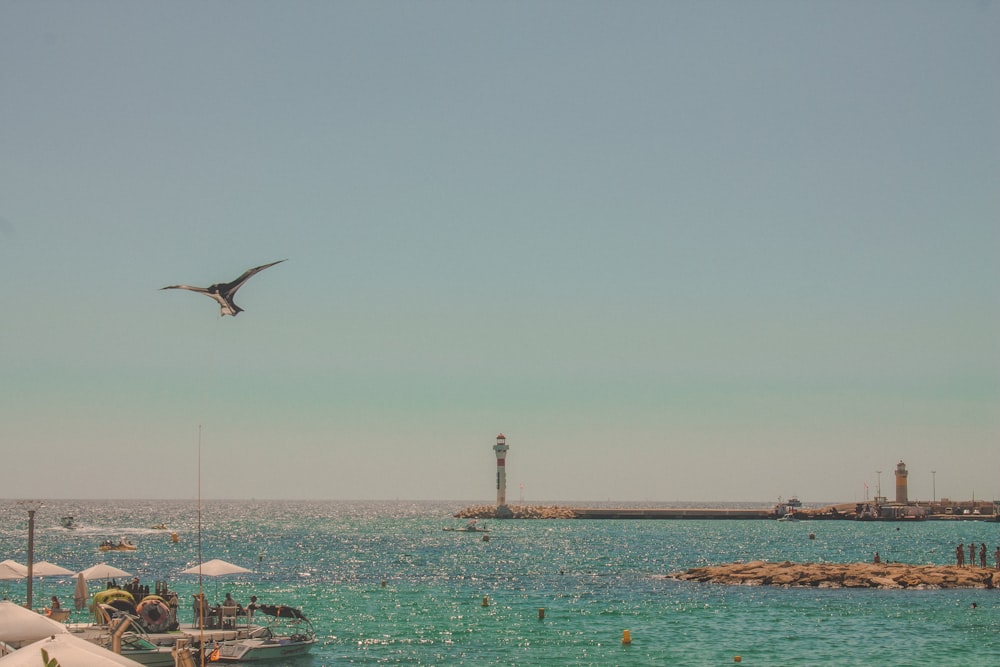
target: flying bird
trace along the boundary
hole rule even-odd
[[[287,260],[279,260],[274,262],[249,269],[238,278],[228,283],[218,283],[206,288],[182,284],[163,287],[161,290],[170,289],[183,289],[204,294],[219,303],[221,310],[221,316],[229,315],[235,316],[244,310],[234,303],[235,294],[246,281],[258,272]]]

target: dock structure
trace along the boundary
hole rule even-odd
[[[733,509],[711,508],[571,508],[576,519],[694,519],[698,520],[717,519],[728,519],[732,520],[743,519],[754,520],[774,518],[773,509]]]
[[[698,520],[721,519],[774,519],[775,515],[772,509],[701,508],[635,508],[548,506],[514,505],[504,508],[510,513],[502,516],[497,513],[498,508],[491,505],[481,505],[469,507],[455,514],[455,518],[476,519],[505,518],[522,519],[657,519],[693,519]]]

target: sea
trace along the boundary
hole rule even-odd
[[[201,560],[218,558],[252,569],[252,573],[203,579],[202,585],[211,602],[230,594],[244,605],[253,594],[262,602],[301,607],[320,638],[309,655],[283,664],[305,667],[341,665],[859,665],[1000,665],[1000,601],[996,590],[865,590],[735,586],[676,581],[670,575],[696,566],[754,560],[845,563],[871,560],[877,550],[883,561],[950,564],[957,543],[985,542],[991,554],[1000,542],[1000,524],[977,521],[892,522],[725,520],[485,520],[486,534],[443,530],[466,525],[451,515],[474,502],[202,501],[165,501],[48,501],[35,513],[34,560],[46,560],[75,572],[104,561],[138,576],[152,588],[159,579],[181,594],[181,621],[192,620],[191,596],[198,591],[198,577],[179,573]],[[27,560],[28,522],[24,504],[0,500],[0,559]],[[33,605],[40,609],[55,594],[70,608],[75,580],[70,575],[34,579]],[[0,581],[2,597],[25,602],[25,580]],[[100,552],[99,543],[125,537],[138,545],[135,552]],[[78,527],[69,531],[60,525],[61,516],[73,516]],[[73,621],[87,621],[86,612],[74,612]],[[107,582],[93,581],[91,593]]]

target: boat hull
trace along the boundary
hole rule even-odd
[[[285,638],[275,638],[273,639],[252,639],[229,641],[219,644],[217,656],[214,652],[211,659],[223,662],[247,662],[267,660],[301,655],[309,651],[316,639],[296,640]]]

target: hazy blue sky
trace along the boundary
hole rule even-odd
[[[205,498],[494,499],[494,437],[508,435],[509,498],[515,500],[770,500],[796,493],[805,501],[857,501],[880,480],[887,496],[898,459],[910,467],[910,497],[939,496],[1000,498],[1000,9],[993,2],[255,2],[65,2],[0,0],[0,439],[3,450],[3,498],[196,497],[199,434]],[[218,306],[203,296],[160,286],[229,281],[251,266],[288,258],[249,281],[236,298],[246,312],[220,320]]]

